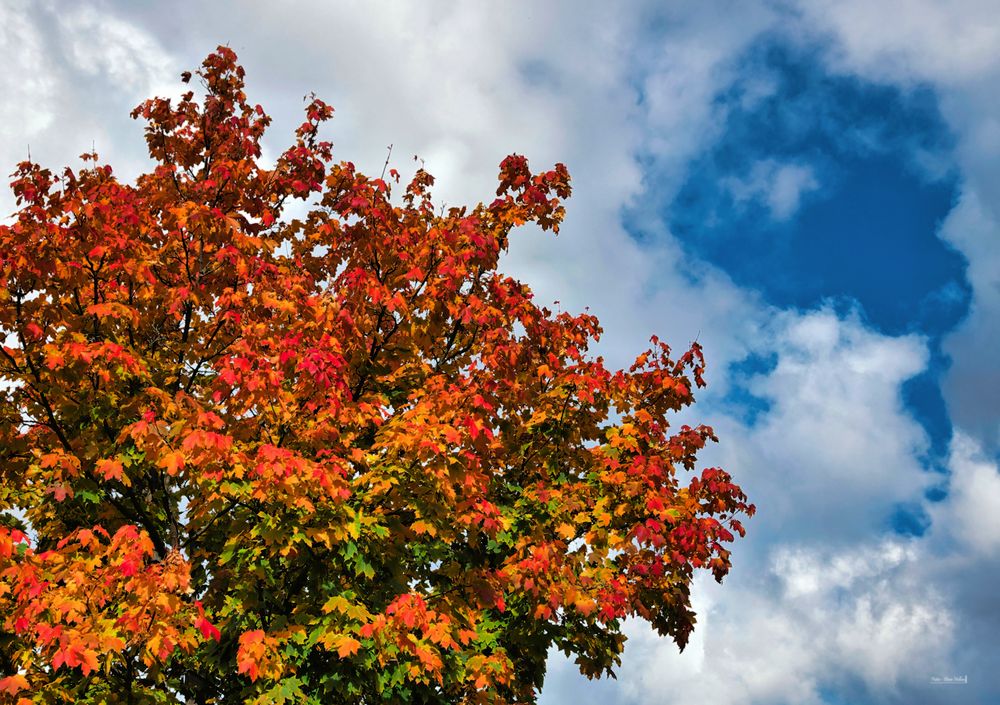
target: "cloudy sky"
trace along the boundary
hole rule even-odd
[[[394,165],[406,174],[417,154],[438,180],[437,196],[452,205],[491,198],[499,161],[510,152],[524,153],[537,169],[563,160],[575,179],[566,227],[557,238],[527,229],[514,238],[504,268],[533,286],[539,299],[576,312],[588,306],[606,326],[602,353],[621,364],[655,333],[681,348],[697,337],[710,357],[710,387],[698,400],[697,419],[714,426],[722,441],[704,460],[730,469],[760,508],[723,587],[700,579],[694,591],[700,626],[684,654],[640,624],[628,625],[629,640],[617,681],[587,682],[556,656],[541,699],[544,704],[973,703],[1000,699],[1000,597],[1000,162],[1000,15],[993,0],[824,0],[444,3],[364,2],[3,2],[0,6],[0,160],[9,169],[26,155],[55,168],[93,147],[127,177],[147,167],[140,125],[127,118],[131,107],[152,94],[178,94],[178,76],[221,43],[235,48],[248,72],[248,91],[275,119],[268,147],[276,154],[300,119],[303,96],[313,90],[338,110],[329,132],[339,156],[377,174],[392,142]],[[964,686],[934,680],[967,675]],[[14,202],[4,193],[0,209],[9,214]]]

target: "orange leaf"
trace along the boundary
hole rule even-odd
[[[85,676],[90,674],[92,671],[97,670],[98,666],[99,666],[96,652],[89,649],[84,649],[79,652],[80,660],[80,666],[82,671]]]
[[[172,451],[159,458],[158,466],[165,469],[168,475],[175,475],[185,466],[185,460],[182,453],[176,451]]]
[[[418,520],[411,524],[411,529],[418,534],[427,534],[433,537],[437,532],[434,526],[422,520]]]
[[[346,658],[355,654],[359,649],[362,643],[351,637],[345,635],[338,638],[336,642],[336,648],[338,655],[342,658]]]
[[[122,463],[116,460],[102,459],[97,462],[97,472],[106,480],[123,480],[123,468]]]
[[[0,693],[5,693],[11,695],[17,694],[20,690],[27,689],[29,685],[25,677],[19,673],[14,675],[0,679]]]
[[[253,630],[244,633],[240,636],[237,657],[238,672],[247,675],[252,681],[256,681],[260,674],[258,662],[265,652],[262,643],[265,637],[263,630]]]

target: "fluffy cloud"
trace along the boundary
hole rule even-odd
[[[126,91],[141,99],[151,92],[174,91],[176,82],[171,74],[173,66],[170,58],[149,34],[114,16],[99,12],[93,7],[79,6],[58,15],[59,39],[63,45],[67,62],[74,72],[98,78],[122,91]]]
[[[820,184],[812,168],[807,165],[792,163],[781,163],[772,159],[765,159],[755,163],[744,178],[729,178],[724,185],[736,203],[742,204],[752,201],[759,201],[767,207],[773,219],[780,221],[788,220],[798,209],[802,198],[807,194],[819,188]]]
[[[928,444],[923,430],[904,410],[900,396],[900,384],[923,369],[927,359],[924,341],[914,336],[892,338],[867,330],[855,315],[842,320],[829,309],[809,314],[780,313],[769,326],[762,352],[778,355],[775,370],[750,381],[750,392],[771,402],[770,411],[751,427],[725,423],[718,425],[725,441],[720,451],[722,463],[738,474],[761,501],[761,522],[774,532],[768,539],[780,542],[790,531],[832,544],[861,540],[874,531],[883,530],[894,503],[917,501],[931,481],[918,460]]]
[[[776,355],[775,366],[751,379],[750,392],[769,401],[771,407],[751,425],[733,418],[715,425],[723,443],[703,458],[707,464],[717,462],[734,472],[761,511],[749,524],[749,538],[738,548],[735,571],[721,588],[707,579],[699,580],[694,591],[700,626],[684,654],[639,623],[631,624],[618,688],[601,687],[602,698],[621,703],[819,703],[830,688],[889,698],[900,685],[921,689],[943,662],[953,638],[954,620],[949,603],[933,584],[919,579],[927,548],[918,540],[879,538],[895,503],[918,502],[933,479],[918,460],[928,444],[925,434],[901,404],[900,387],[905,380],[922,370],[927,360],[926,342],[917,336],[889,337],[867,329],[855,313],[839,317],[831,308],[807,313],[777,312],[747,345],[756,355]],[[570,665],[556,664],[549,703],[569,702],[567,695],[585,687]]]
[[[923,562],[922,579],[948,596],[956,622],[956,645],[949,658],[950,674],[968,675],[971,694],[965,700],[995,701],[1000,695],[1000,681],[997,677],[993,645],[1000,626],[1000,612],[996,608],[996,587],[1000,577],[1000,465],[985,456],[979,443],[971,437],[960,433],[954,439],[949,460],[950,493],[946,500],[929,507],[933,522],[929,534],[925,538],[926,556]]]
[[[853,72],[890,81],[914,82],[924,80],[946,83],[972,81],[996,69],[1000,60],[996,48],[1000,39],[1000,28],[995,5],[987,0],[883,0],[879,3],[860,0],[811,0],[797,3],[809,29],[832,32],[836,36],[835,57],[842,67]]]
[[[982,204],[976,190],[968,187],[963,197],[942,227],[943,236],[965,253],[969,260],[968,276],[974,287],[974,296],[968,316],[946,340],[945,348],[952,359],[952,366],[944,383],[953,420],[962,428],[974,435],[994,451],[1000,449],[1000,367],[997,363],[998,342],[1000,338],[1000,223],[995,214]]]
[[[621,704],[654,703],[665,705],[699,702],[726,705],[741,703],[819,704],[827,692],[851,693],[856,700],[903,702],[902,693],[922,692],[928,697],[932,675],[947,675],[947,654],[954,641],[955,623],[948,604],[934,587],[921,582],[919,564],[925,557],[914,544],[882,540],[838,551],[812,544],[778,547],[748,576],[746,571],[720,588],[706,579],[697,583],[695,606],[700,616],[697,634],[683,654],[639,622],[627,625],[629,640],[618,676],[620,687],[600,687],[602,700]],[[542,698],[551,704],[571,701],[564,695],[577,691],[582,700],[593,686],[572,675],[572,665],[560,663],[551,674],[557,695]]]
[[[52,67],[45,53],[44,38],[29,16],[26,3],[6,3],[0,7],[0,51],[7,60],[5,70],[0,76],[0,88],[5,98],[0,105],[0,156],[8,165],[26,157],[29,141],[51,124],[53,117],[50,105],[55,96],[57,83],[52,74]]]
[[[55,82],[44,49],[44,37],[28,16],[26,2],[0,5],[0,52],[9,60],[0,80],[0,87],[5,97],[0,110],[0,133],[4,146],[12,142],[19,142],[36,134],[51,123],[52,117],[46,106],[55,94]]]
[[[939,538],[943,534],[954,538],[967,554],[974,557],[986,557],[1000,564],[1000,472],[995,462],[988,461],[983,455],[981,449],[973,439],[960,433],[953,441],[949,467],[951,471],[949,499],[932,510],[935,524],[943,528],[936,533]]]
[[[655,161],[655,185],[651,184],[658,196],[671,195],[684,182],[688,162],[721,137],[725,126],[726,113],[716,100],[720,91],[731,83],[740,72],[737,59],[754,40],[773,26],[776,15],[766,4],[753,2],[741,4],[738,21],[719,22],[720,12],[727,12],[732,8],[723,8],[724,3],[707,2],[703,3],[662,3],[644,8],[644,40],[636,46],[631,71],[638,75],[632,81],[638,83],[642,95],[643,145],[644,156]],[[761,96],[769,94],[773,87],[765,75],[751,81],[742,99],[751,102]]]
[[[127,177],[137,174],[145,159],[140,128],[129,119],[129,112],[138,102],[156,92],[164,93],[175,77],[175,66],[149,32],[86,6],[78,6],[65,13],[46,3],[33,4],[16,0],[0,7],[0,51],[5,61],[5,70],[0,77],[0,91],[5,96],[0,109],[0,158],[6,174],[28,154],[29,144],[32,159],[57,170],[64,165],[80,166],[75,156],[94,148]],[[14,210],[11,195],[4,189],[0,196],[0,210],[4,215]],[[121,137],[131,133],[137,138],[132,141]]]

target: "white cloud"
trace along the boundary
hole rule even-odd
[[[809,28],[835,33],[837,58],[841,66],[854,72],[884,80],[909,82],[922,79],[943,83],[962,82],[973,80],[995,70],[1000,64],[997,47],[1000,42],[1000,26],[995,3],[985,0],[885,0],[876,3],[862,0],[803,0],[797,4]]]
[[[976,190],[968,186],[963,196],[942,227],[942,236],[967,255],[968,261],[968,277],[973,286],[973,298],[968,316],[946,340],[945,349],[952,361],[944,386],[953,420],[966,431],[973,434],[990,449],[1000,449],[1000,367],[997,363],[1000,335],[1000,224],[995,214],[983,205]]]
[[[629,623],[624,663],[618,675],[621,686],[599,698],[613,703],[670,705],[700,702],[721,705],[756,703],[808,705],[821,703],[823,689],[860,687],[877,700],[884,700],[903,685],[920,688],[941,663],[953,641],[954,621],[947,604],[934,589],[916,579],[922,555],[913,545],[883,541],[833,551],[814,544],[779,547],[756,570],[754,575],[718,586],[706,578],[697,580],[695,590],[699,624],[693,640],[684,653],[640,623]],[[564,670],[555,670],[561,693],[583,685]],[[569,703],[572,699],[542,698],[547,703]]]
[[[749,381],[749,392],[770,402],[770,410],[749,428],[734,420],[716,424],[722,443],[705,462],[717,461],[742,479],[751,496],[760,497],[761,513],[755,523],[767,525],[768,541],[784,540],[788,530],[836,545],[865,539],[873,532],[882,531],[896,503],[918,501],[931,481],[918,459],[928,446],[925,432],[904,410],[899,390],[903,382],[923,369],[927,360],[926,343],[917,336],[891,337],[868,330],[854,314],[842,319],[829,309],[805,314],[778,313],[753,349],[762,355],[777,354],[777,364],[773,371]]]
[[[694,605],[699,617],[693,640],[683,655],[640,623],[631,623],[618,687],[601,686],[599,699],[620,703],[820,703],[825,688],[860,688],[878,698],[892,698],[898,687],[921,688],[946,659],[956,627],[952,604],[920,573],[929,553],[924,542],[887,537],[886,522],[897,502],[919,502],[933,479],[918,460],[928,444],[922,428],[909,416],[900,399],[900,385],[927,365],[926,341],[916,336],[891,337],[869,330],[854,313],[841,317],[829,309],[810,312],[777,312],[746,346],[761,356],[777,355],[775,367],[750,381],[751,392],[770,401],[770,408],[751,426],[732,418],[714,424],[722,442],[703,456],[703,464],[719,464],[733,472],[758,508],[759,514],[748,522],[748,537],[735,548],[735,569],[722,587],[703,577],[695,582]],[[566,665],[555,666],[552,705],[583,697],[583,683]]]
[[[51,124],[53,115],[50,105],[56,93],[57,83],[53,75],[54,67],[46,53],[44,38],[31,19],[28,2],[11,2],[0,5],[0,53],[5,61],[4,71],[0,73],[0,92],[3,96],[0,109],[0,155],[11,168],[14,160],[24,159],[27,152],[27,142]]]
[[[960,432],[953,440],[949,464],[951,472],[949,496],[948,501],[932,508],[932,516],[936,525],[942,526],[957,541],[962,548],[974,555],[985,556],[1000,561],[1000,470],[995,462],[991,462],[984,458],[981,449],[975,441]]]
[[[815,190],[820,186],[812,169],[808,167],[799,165],[783,165],[775,173],[771,181],[771,187],[767,197],[767,202],[774,217],[779,220],[788,219],[798,208],[803,195]]]
[[[154,92],[162,92],[176,72],[170,59],[149,32],[89,6],[79,5],[69,10],[44,3],[14,2],[0,6],[0,52],[6,67],[0,78],[0,91],[5,96],[0,107],[0,158],[5,174],[13,170],[13,165],[26,157],[30,142],[32,159],[58,172],[64,165],[79,166],[77,156],[93,147],[126,178],[136,175],[146,159],[141,127],[130,120],[129,114],[134,105]],[[13,211],[13,199],[5,187],[0,193],[0,213]]]
[[[58,16],[61,40],[73,71],[92,76],[101,76],[119,90],[125,89],[141,99],[149,97],[152,91],[174,88],[176,81],[164,82],[167,77],[174,79],[171,59],[148,33],[115,16],[86,5],[80,5]]]
[[[953,703],[952,695],[931,684],[932,677],[969,674],[971,690],[956,694],[963,702],[996,690],[990,643],[997,627],[994,587],[1000,563],[1000,467],[986,459],[973,439],[958,435],[948,462],[951,480],[948,499],[927,506],[934,520],[930,532],[919,538],[859,538],[843,544],[823,534],[799,531],[825,499],[839,505],[838,489],[831,487],[823,494],[800,487],[796,475],[751,457],[741,469],[745,475],[781,474],[800,516],[784,516],[781,526],[759,521],[775,511],[765,503],[758,518],[749,522],[749,542],[761,545],[760,550],[739,552],[733,573],[721,587],[703,575],[695,583],[694,604],[700,618],[693,641],[683,655],[640,623],[630,623],[619,687],[599,691],[601,700],[626,705],[637,703],[678,704],[696,701],[718,705],[742,703],[795,704],[823,703],[823,692],[837,692],[845,701]],[[843,336],[830,334],[837,326],[811,316],[790,338],[813,342],[813,351],[821,357]],[[553,670],[556,691],[572,697],[544,700],[554,704],[586,697],[583,682],[563,667]],[[817,456],[837,441],[817,439]],[[871,443],[878,442],[879,429],[873,426]],[[821,474],[827,469],[821,465],[810,469]]]
[[[703,3],[664,3],[655,11],[647,10],[662,33],[648,38],[648,44],[636,50],[637,60],[632,69],[642,76],[643,113],[645,121],[643,150],[657,160],[655,172],[655,192],[661,197],[670,195],[684,182],[688,161],[717,140],[724,132],[726,112],[715,102],[719,91],[730,84],[741,71],[736,60],[754,39],[773,26],[776,15],[765,3],[748,2],[740,5],[739,21],[719,22],[720,13],[727,13],[732,9],[723,3],[707,2]],[[743,103],[751,103],[770,94],[775,88],[767,76],[752,77],[742,96]]]
[[[773,562],[774,572],[783,583],[786,596],[796,599],[812,596],[822,596],[834,589],[846,589],[860,579],[870,578],[885,570],[893,568],[914,559],[915,552],[913,546],[886,540],[879,545],[864,552],[852,551],[826,558],[820,566],[814,553],[800,548],[782,548],[777,551]]]
[[[818,189],[821,185],[812,167],[803,164],[789,163],[781,163],[772,159],[765,159],[754,163],[746,177],[738,178],[727,178],[724,184],[736,203],[743,204],[752,201],[762,202],[767,208],[775,221],[785,221],[792,217],[797,211],[804,196]]]

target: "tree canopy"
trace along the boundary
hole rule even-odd
[[[534,303],[529,287],[496,271],[512,229],[527,222],[557,232],[571,185],[564,165],[534,174],[522,155],[502,161],[496,199],[467,208],[436,208],[431,199],[432,176],[370,178],[334,156],[319,130],[334,111],[313,97],[291,146],[270,165],[261,159],[261,141],[271,118],[244,95],[244,72],[231,49],[219,47],[185,83],[195,85],[178,100],[152,99],[136,108],[154,166],[132,183],[121,182],[95,154],[83,154],[84,168],[56,173],[28,161],[18,165],[12,185],[19,209],[0,235],[0,697],[19,703],[534,703],[553,647],[570,654],[588,677],[612,673],[623,647],[622,619],[640,617],[683,647],[695,622],[688,595],[695,570],[708,569],[720,582],[731,566],[727,545],[755,509],[723,469],[696,470],[696,453],[715,436],[709,426],[671,428],[670,415],[693,402],[705,367],[698,344],[676,357],[656,338],[628,369],[614,371],[588,349],[602,333],[595,316],[555,313]],[[308,215],[291,219],[286,207],[298,198]]]

